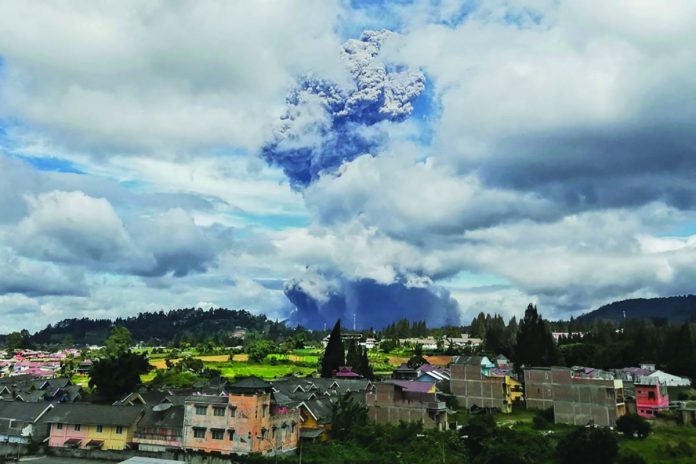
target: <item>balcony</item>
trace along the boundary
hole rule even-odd
[[[154,433],[134,432],[134,438],[138,439],[153,440],[163,442],[181,442],[182,438],[181,434],[177,435],[167,434],[168,435],[162,434]]]

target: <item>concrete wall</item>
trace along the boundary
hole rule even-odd
[[[375,392],[367,395],[368,417],[371,421],[382,424],[403,422],[422,422],[425,428],[436,428],[442,430],[447,428],[447,417],[446,410],[428,409],[428,405],[437,403],[435,394],[430,394],[424,399],[421,394],[416,398],[410,399],[405,395],[399,394],[396,387],[390,383],[376,384]]]
[[[497,408],[506,411],[507,405],[505,390],[505,379],[502,377],[488,377],[483,375],[479,365],[458,364],[454,363],[450,367],[451,374],[450,387],[452,394],[456,396],[459,405],[468,408],[475,406]]]
[[[526,404],[528,408],[539,409],[554,408],[555,422],[573,425],[585,425],[592,423],[601,426],[614,426],[618,417],[625,414],[626,408],[623,400],[623,384],[621,380],[613,380],[578,378],[572,377],[570,369],[564,368],[540,368],[524,370]]]

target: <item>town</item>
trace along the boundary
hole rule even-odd
[[[31,342],[27,334],[9,334],[3,356],[0,384],[0,443],[6,456],[42,454],[100,460],[123,460],[140,457],[174,460],[251,458],[295,461],[322,462],[321,449],[340,442],[361,426],[402,427],[411,423],[413,437],[428,437],[424,443],[442,440],[442,452],[432,462],[498,462],[484,456],[484,441],[474,446],[466,439],[482,427],[509,427],[508,434],[519,430],[527,439],[544,441],[548,453],[525,455],[517,443],[507,451],[521,455],[522,462],[568,462],[559,455],[564,437],[577,433],[604,433],[621,444],[621,456],[635,459],[634,445],[661,431],[690,430],[696,418],[690,378],[660,370],[654,362],[604,369],[587,366],[553,364],[553,353],[563,352],[569,340],[590,339],[602,323],[584,330],[556,332],[530,304],[521,323],[502,324],[505,330],[515,328],[515,341],[522,344],[526,335],[551,343],[530,354],[539,362],[516,365],[507,355],[490,351],[499,323],[497,318],[478,316],[464,334],[427,329],[424,323],[401,321],[379,332],[344,330],[339,321],[330,333],[312,332],[287,337],[296,346],[289,355],[257,352],[260,346],[272,344],[239,327],[231,331],[238,346],[219,348],[233,351],[228,355],[185,354],[186,349],[159,346],[147,347],[133,341],[128,329],[116,326],[102,346],[68,347],[51,352],[27,347]],[[663,442],[659,451],[678,459],[692,457],[691,431],[672,444]],[[228,366],[245,357],[243,375],[223,376],[217,366]],[[132,382],[115,385],[124,376],[120,363],[137,374]],[[100,364],[117,373],[100,380]],[[316,353],[314,369],[302,354]],[[146,365],[137,367],[130,358],[147,360]],[[270,371],[274,367],[285,367],[298,372]],[[628,326],[617,330],[617,337],[625,336]],[[521,348],[516,348],[514,357],[520,362]],[[584,437],[583,444],[603,437]],[[190,376],[197,378],[193,383],[180,382]],[[249,364],[250,355],[260,362]]]

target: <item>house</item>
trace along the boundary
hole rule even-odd
[[[299,410],[288,405],[273,400],[273,385],[255,377],[248,377],[229,386],[229,394],[216,396],[210,395],[194,395],[185,399],[183,438],[184,449],[190,450],[228,454],[266,453],[275,455],[295,451],[299,438]]]
[[[332,408],[332,404],[331,399],[325,397],[316,399],[304,401],[297,406],[300,412],[300,437],[302,440],[315,441],[327,441],[331,430]]]
[[[422,349],[431,351],[438,349],[438,341],[433,337],[424,337],[420,338],[404,338],[399,340],[401,345],[407,345],[414,346],[421,345]]]
[[[377,340],[374,338],[366,338],[365,341],[361,341],[358,345],[362,346],[367,349],[370,350],[374,349],[377,345]]]
[[[418,370],[418,377],[414,380],[421,382],[425,382],[436,383],[441,381],[448,382],[450,381],[450,373],[449,369],[444,368],[427,364],[421,365]]]
[[[134,435],[134,442],[138,444],[138,449],[144,451],[157,452],[161,452],[179,449],[183,448],[184,405],[175,405],[169,402],[163,402],[148,407],[143,416],[138,423]]]
[[[660,382],[669,387],[690,386],[691,382],[690,379],[670,374],[660,370],[658,370],[649,374],[648,377],[657,378]]]
[[[296,404],[300,414],[300,439],[314,441],[322,441],[327,439],[331,426],[331,418],[332,404],[341,396],[349,394],[353,400],[365,404],[366,393],[374,391],[374,384],[366,379],[334,378],[306,378],[286,377],[273,381],[273,394],[276,399],[282,396],[292,403]]]
[[[646,376],[638,378],[634,383],[636,406],[637,414],[643,417],[650,418],[655,417],[658,413],[669,409],[669,397],[666,386],[661,382],[659,378],[653,377]]]
[[[534,409],[545,409],[553,407],[555,422],[572,425],[585,425],[614,426],[617,419],[626,413],[626,406],[624,398],[623,381],[614,377],[609,372],[586,368],[574,369],[562,367],[524,368],[524,389],[527,408]]]
[[[513,403],[519,400],[521,393],[521,384],[509,374],[495,372],[495,366],[487,357],[473,356],[458,356],[453,358],[453,362],[450,366],[450,390],[461,406],[468,408],[494,408],[506,413],[511,412]]]
[[[37,403],[28,403],[5,401],[0,402],[0,442],[9,443],[28,444],[31,440],[40,442],[49,434],[45,423],[40,419],[55,406],[47,402]]]
[[[375,384],[375,391],[367,395],[368,418],[377,423],[422,422],[425,428],[435,428],[439,430],[447,430],[447,409],[444,402],[438,400],[436,387],[433,383],[410,381],[391,380]]]
[[[339,378],[359,379],[363,376],[357,373],[352,371],[352,367],[348,366],[342,366],[334,373],[334,377]]]
[[[445,338],[446,345],[450,345],[460,347],[475,347],[480,345],[483,343],[483,339],[471,337],[465,333],[460,335],[460,337],[451,337]]]
[[[401,365],[392,371],[391,378],[395,380],[415,380],[420,374],[419,369],[410,367],[405,363],[402,363]]]
[[[145,412],[141,406],[117,406],[80,403],[65,403],[56,405],[43,419],[49,426],[49,447],[72,447],[86,449],[121,450],[133,447],[136,425]]]

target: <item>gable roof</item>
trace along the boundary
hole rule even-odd
[[[120,406],[102,405],[82,403],[63,403],[55,406],[50,412],[46,414],[42,420],[47,423],[55,423],[95,425],[130,426],[134,424],[144,412],[143,408],[139,406]]]
[[[34,422],[40,418],[43,414],[54,407],[53,404],[44,402],[40,403],[28,403],[13,401],[4,401],[0,403],[0,418],[5,419],[12,419],[25,422]]]

